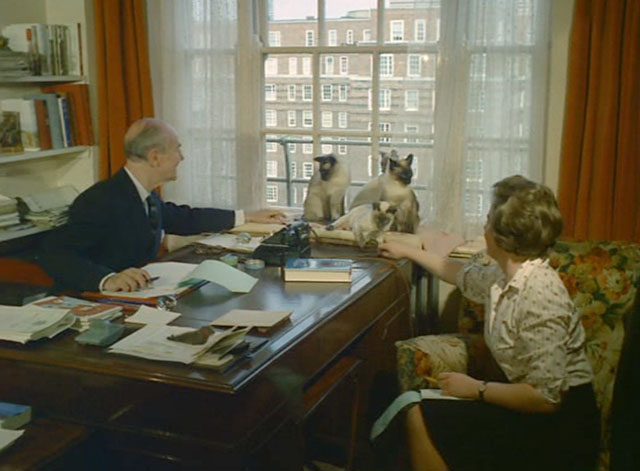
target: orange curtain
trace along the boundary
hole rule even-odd
[[[100,161],[99,166],[100,178],[104,179],[118,171],[125,162],[123,143],[124,135],[129,125],[138,118],[154,116],[148,46],[145,0],[94,0],[95,14],[97,66],[99,80],[98,84]]]
[[[573,26],[570,39],[569,64],[558,198],[565,221],[565,236],[577,239],[607,239],[640,241],[640,0],[575,0]]]

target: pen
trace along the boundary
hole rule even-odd
[[[161,277],[159,276],[155,276],[150,278],[147,280],[147,283],[151,283],[159,279]]]
[[[439,380],[431,376],[425,376],[425,377],[428,381],[437,385],[439,382]]]

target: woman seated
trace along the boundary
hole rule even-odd
[[[503,381],[489,381],[454,372],[441,373],[437,379],[443,394],[471,401],[424,400],[407,411],[407,428],[412,467],[415,471],[466,470],[595,470],[599,440],[599,416],[591,383],[592,371],[584,351],[585,334],[571,300],[561,280],[545,257],[562,231],[562,219],[554,196],[550,189],[520,176],[511,176],[493,185],[492,203],[485,227],[487,253],[498,263],[490,266],[467,265],[395,242],[386,242],[380,246],[381,255],[393,258],[407,257],[443,280],[458,286],[466,297],[485,305],[484,341],[504,376]]]

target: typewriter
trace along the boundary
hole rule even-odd
[[[310,235],[311,229],[308,223],[301,221],[293,223],[273,234],[264,240],[262,242],[254,252],[252,257],[263,260],[266,265],[279,266],[284,266],[289,258],[305,258],[310,257],[311,252],[310,241]]]

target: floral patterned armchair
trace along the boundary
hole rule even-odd
[[[624,324],[631,315],[640,275],[640,245],[619,242],[601,241],[571,242],[559,241],[550,254],[550,264],[557,270],[577,308],[586,332],[586,351],[594,372],[594,388],[601,411],[602,434],[599,471],[609,470],[609,453],[611,406],[614,382],[624,338]],[[444,371],[454,371],[467,372],[472,375],[487,371],[486,365],[487,351],[482,338],[484,315],[484,307],[463,298],[458,316],[458,333],[447,335],[429,335],[397,342],[398,374],[402,390],[428,388],[429,383],[425,376],[435,376]],[[492,263],[487,256],[480,252],[472,258],[478,263]]]

